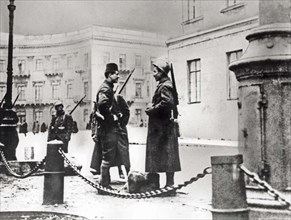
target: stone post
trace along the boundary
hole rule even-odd
[[[64,161],[63,157],[59,154],[58,149],[63,147],[63,141],[54,140],[49,142],[48,141],[46,159],[44,177],[44,181],[43,204],[45,205],[63,204],[64,190]]]
[[[238,130],[239,138],[239,152],[244,155],[245,166],[250,170],[258,173],[260,177],[268,182],[275,188],[279,190],[291,189],[291,30],[290,15],[291,5],[290,1],[282,0],[259,0],[259,26],[245,38],[249,41],[249,46],[240,59],[229,66],[230,70],[234,71],[239,82],[238,94],[239,98],[238,102],[239,126]]]
[[[230,220],[234,219],[239,220],[247,220],[249,213],[248,207],[246,199],[246,194],[244,176],[243,172],[237,167],[243,162],[242,155],[236,155],[234,156],[215,156],[211,157],[212,171],[212,212],[213,220]]]

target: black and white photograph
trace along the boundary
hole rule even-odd
[[[291,0],[0,0],[0,220],[76,220],[129,219],[258,220],[291,220]]]

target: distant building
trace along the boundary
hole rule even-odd
[[[236,0],[214,1],[197,1],[189,0],[183,2],[183,19],[182,23],[184,34],[174,38],[168,39],[167,43],[169,59],[173,64],[180,101],[179,109],[180,115],[180,125],[182,136],[211,139],[226,139],[237,140],[238,136],[238,122],[237,81],[234,73],[228,70],[229,63],[238,59],[244,52],[248,45],[248,41],[244,38],[251,30],[258,26],[258,11],[259,1]]]
[[[139,125],[141,119],[146,119],[144,111],[147,104],[150,100],[155,86],[151,76],[149,76],[152,60],[167,53],[165,44],[166,38],[156,34],[144,32],[97,26],[94,26],[83,30],[60,34],[37,36],[28,36],[14,35],[13,80],[13,101],[19,93],[19,97],[14,107],[21,122],[26,119],[30,131],[34,120],[48,124],[54,111],[53,105],[56,100],[62,100],[68,112],[73,109],[79,100],[86,94],[84,102],[73,112],[73,117],[77,122],[79,129],[85,129],[88,122],[93,102],[96,98],[96,93],[99,86],[104,81],[104,72],[106,63],[110,62],[114,62],[118,64],[121,71],[120,75],[119,90],[131,69],[135,67],[135,71],[126,87],[122,92],[125,98],[131,105],[131,114],[130,123],[137,126]],[[1,33],[0,50],[0,98],[4,97],[6,90],[7,71],[8,33]]]

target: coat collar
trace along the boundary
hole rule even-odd
[[[115,85],[111,82],[110,82],[106,79],[105,79],[104,83],[108,85],[109,87],[113,88],[114,86]]]
[[[170,80],[171,79],[167,76],[164,77],[159,81],[158,86],[159,86],[163,83]]]

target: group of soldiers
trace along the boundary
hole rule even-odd
[[[129,108],[126,102],[121,95],[115,95],[114,86],[118,81],[119,77],[118,65],[114,63],[108,63],[104,74],[105,78],[97,93],[93,114],[91,114],[92,128],[92,137],[95,143],[91,164],[91,169],[94,170],[94,174],[100,174],[99,184],[110,189],[110,167],[124,165],[127,175],[130,171],[129,144],[127,130],[126,126],[128,122],[130,114]],[[178,137],[173,118],[173,110],[175,106],[173,86],[172,82],[168,76],[170,69],[169,63],[161,59],[157,59],[153,64],[153,75],[158,84],[150,106],[145,111],[149,117],[148,124],[148,131],[146,147],[146,158],[145,171],[149,173],[155,173],[162,172],[166,173],[166,186],[174,186],[174,173],[181,170],[180,164],[178,144]]]
[[[118,165],[120,175],[122,175],[121,165],[124,165],[127,176],[130,171],[129,143],[127,129],[126,127],[128,123],[130,115],[129,107],[123,97],[119,94],[115,94],[114,85],[118,82],[119,76],[118,66],[114,63],[108,63],[104,74],[105,78],[98,91],[96,97],[96,102],[94,102],[94,109],[90,117],[92,133],[92,138],[95,144],[92,156],[91,167],[93,174],[100,174],[99,184],[110,189],[110,168]],[[166,186],[174,186],[174,173],[181,170],[180,163],[178,145],[178,136],[173,118],[173,111],[175,107],[174,92],[173,84],[168,75],[171,68],[167,62],[161,59],[157,59],[153,64],[153,76],[158,83],[156,90],[152,99],[152,103],[145,111],[148,116],[148,130],[146,148],[146,158],[145,171],[149,173],[157,173],[162,172],[166,173]],[[74,123],[71,114],[65,113],[63,103],[59,101],[55,104],[56,113],[52,118],[51,122],[48,128],[48,141],[57,139],[63,141],[63,151],[68,154],[68,146],[73,130]]]

